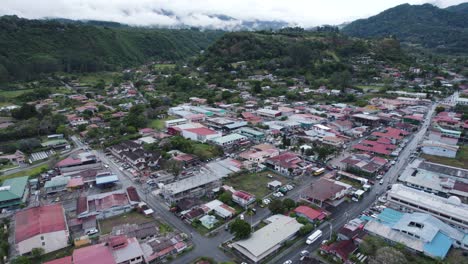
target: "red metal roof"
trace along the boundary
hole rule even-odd
[[[319,219],[323,219],[326,215],[322,212],[314,209],[307,206],[300,206],[295,209],[294,208],[294,212],[299,213],[303,215],[312,220]]]
[[[71,256],[68,256],[61,258],[46,262],[42,263],[45,264],[70,264],[74,263],[72,262],[72,258]]]
[[[42,234],[64,230],[66,230],[66,223],[64,214],[62,206],[59,204],[55,204],[38,207],[33,207],[16,213],[15,218],[15,224],[16,228],[15,233],[15,238],[16,244],[37,235]]]
[[[253,198],[253,195],[250,194],[246,192],[242,191],[237,191],[232,194],[242,199],[247,201]]]
[[[187,129],[185,130],[199,135],[213,135],[219,133],[211,129],[205,127],[201,127],[199,128],[195,128]]]
[[[74,250],[73,255],[73,264],[90,264],[94,263],[103,264],[116,264],[113,256],[109,249],[104,242],[100,244],[94,245],[81,248]]]

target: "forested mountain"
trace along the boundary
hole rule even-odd
[[[394,36],[404,42],[415,44],[437,51],[449,53],[468,53],[468,15],[464,11],[465,5],[456,6],[452,8],[442,9],[429,4],[419,5],[415,5],[403,4],[387,10],[375,16],[365,19],[361,19],[353,22],[343,28],[343,32],[349,35],[359,37],[381,37]]]
[[[184,59],[197,53],[211,44],[224,33],[220,31],[214,31],[155,29],[134,28],[126,27],[110,27],[71,23],[62,23],[58,21],[20,19],[15,16],[0,17],[0,81],[35,78],[38,74],[60,71],[69,72],[89,72],[116,69],[145,62],[152,59],[157,60],[175,60]]]
[[[464,14],[468,14],[468,3],[463,3],[461,4],[452,6],[445,8],[445,10],[453,12],[456,12]]]
[[[330,68],[326,71],[342,70],[350,65],[346,64],[350,58],[358,56],[365,56],[372,53],[375,58],[379,60],[397,62],[403,62],[408,59],[401,50],[398,40],[388,38],[371,41],[348,37],[337,32],[316,32],[302,31],[295,29],[299,31],[288,32],[285,30],[281,32],[239,32],[227,33],[211,46],[199,60],[199,64],[209,68],[215,68],[220,67],[229,68],[232,63],[241,62],[256,64],[260,68],[272,70],[290,69],[300,71],[310,70],[320,72],[325,68]]]

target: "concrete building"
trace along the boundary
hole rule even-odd
[[[376,218],[369,221],[365,226],[365,230],[370,233],[393,243],[400,243],[404,245],[410,250],[421,253],[434,258],[444,259],[451,247],[468,249],[468,235],[452,227],[433,216],[425,213],[402,213],[386,207]]]
[[[351,187],[351,186],[343,183],[322,178],[309,186],[309,188],[304,189],[300,195],[300,198],[321,208],[325,203],[335,206],[339,205],[345,199],[343,199]]]
[[[90,216],[94,216],[98,219],[103,219],[115,216],[130,211],[137,206],[140,201],[140,199],[137,194],[131,186],[125,190],[119,190],[111,192],[97,194],[84,197],[83,196],[78,198],[77,205],[76,214],[78,218],[85,218]]]
[[[268,256],[278,251],[283,243],[293,238],[295,235],[303,225],[299,223],[293,218],[282,215],[275,215],[269,218],[271,223],[253,233],[248,239],[239,241],[232,244],[232,247],[248,259],[254,263],[258,263],[259,262]]]
[[[394,184],[391,189],[387,193],[387,201],[392,208],[405,212],[421,212],[430,214],[448,224],[465,232],[468,232],[468,205],[462,204],[459,198],[452,196],[448,198],[441,197],[405,186],[401,184]]]
[[[30,253],[33,248],[43,248],[45,253],[48,253],[68,246],[69,238],[68,226],[66,221],[63,207],[59,204],[50,205],[28,208],[15,214],[15,243],[16,249],[20,255]]]
[[[213,140],[214,139],[222,136],[222,133],[209,128],[203,127],[199,127],[201,128],[195,128],[183,129],[181,133],[181,135],[185,138],[187,138],[196,141],[203,142],[203,143],[209,140]]]
[[[231,147],[235,145],[241,145],[249,142],[247,137],[236,133],[233,133],[228,135],[215,138],[212,139],[212,142],[217,145],[223,147]]]

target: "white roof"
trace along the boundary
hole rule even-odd
[[[254,261],[258,261],[267,255],[273,248],[273,250],[277,247],[284,241],[294,235],[303,225],[299,223],[293,218],[282,215],[276,215],[273,222],[253,233],[250,238],[233,243],[233,247],[234,247]]]
[[[405,201],[410,202],[419,206],[423,208],[429,209],[466,221],[468,214],[468,205],[462,204],[457,205],[450,202],[449,198],[445,198],[411,188],[405,186],[401,184],[394,184],[391,189],[388,193],[389,197],[395,197]]]

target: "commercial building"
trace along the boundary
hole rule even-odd
[[[15,214],[15,243],[16,249],[21,256],[30,252],[35,248],[43,248],[45,253],[51,252],[68,246],[69,238],[68,226],[66,221],[63,207],[57,204],[28,208]]]
[[[317,206],[322,207],[326,203],[335,206],[339,205],[344,199],[343,199],[351,187],[352,186],[336,181],[329,180],[323,178],[311,184],[308,188],[304,189],[300,195],[301,199]]]
[[[22,204],[26,203],[29,192],[28,183],[28,175],[23,177],[14,178],[5,180],[0,188],[0,209],[5,209],[18,207]]]
[[[406,167],[399,177],[399,181],[410,187],[430,193],[432,193],[444,197],[448,197],[452,195],[459,197],[463,202],[468,202],[468,179],[452,176],[444,173],[447,170],[437,171],[430,170],[430,167],[425,167],[426,163],[421,159],[416,159]]]
[[[387,200],[392,208],[405,212],[421,212],[430,214],[448,224],[465,232],[468,232],[468,205],[462,203],[458,197],[453,196],[446,198],[408,187],[401,184],[394,184],[391,189],[387,193]]]
[[[271,222],[264,227],[253,233],[248,239],[239,241],[232,244],[232,247],[252,262],[257,263],[277,251],[281,247],[283,243],[293,238],[295,235],[303,225],[299,223],[293,218],[282,215],[275,215],[269,218]]]
[[[235,145],[242,145],[248,143],[248,139],[247,137],[236,133],[233,133],[228,135],[215,138],[212,139],[212,142],[217,145],[219,146],[226,147],[231,147]]]
[[[452,227],[433,216],[429,214],[416,212],[417,213],[402,213],[386,207],[376,218],[369,221],[365,226],[365,230],[371,234],[376,235],[394,243],[399,243],[404,245],[410,250],[422,253],[430,257],[444,259],[451,247],[468,249],[468,235]]]

